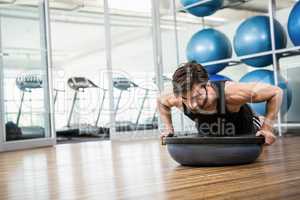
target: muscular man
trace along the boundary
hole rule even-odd
[[[189,62],[178,68],[173,75],[172,80],[172,84],[173,88],[172,92],[164,93],[157,99],[157,103],[161,119],[164,124],[164,129],[160,137],[165,137],[174,132],[171,116],[171,108],[175,107],[183,111],[185,115],[194,121],[199,134],[204,135],[215,135],[230,135],[235,135],[250,134],[263,135],[267,144],[273,144],[276,138],[273,133],[273,123],[276,117],[282,102],[283,91],[278,87],[272,85],[261,83],[241,83],[230,81],[210,81],[207,73],[204,67],[194,62]],[[260,102],[266,101],[266,112],[265,116],[258,117],[251,109],[247,103]]]

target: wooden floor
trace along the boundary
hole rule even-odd
[[[58,145],[53,148],[44,148],[24,151],[0,153],[0,199],[42,200],[47,199],[93,199],[97,200],[122,199],[136,199],[140,200],[149,199],[189,199],[277,199],[300,199],[300,137],[288,137],[277,141],[275,145],[266,148],[256,163],[241,166],[206,168],[195,168],[183,167],[174,162],[169,156],[165,146],[160,146],[159,140],[151,140],[135,142],[116,142],[112,143],[108,141]]]

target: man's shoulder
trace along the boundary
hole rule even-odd
[[[181,100],[180,98],[175,96],[173,92],[173,89],[171,88],[166,88],[160,93],[159,97],[162,101],[170,106],[175,107],[177,107],[181,105]]]

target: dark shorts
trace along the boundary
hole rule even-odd
[[[253,116],[253,122],[255,130],[255,132],[256,132],[260,130],[262,126],[262,122],[260,121],[259,117],[255,116]]]

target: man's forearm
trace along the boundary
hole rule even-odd
[[[266,129],[271,130],[273,127],[274,121],[276,120],[277,116],[278,113],[282,102],[282,99],[283,93],[281,89],[268,101],[266,106],[267,110],[265,117],[264,123],[263,124],[262,129]]]
[[[163,104],[158,100],[157,103],[158,110],[160,114],[160,116],[164,126],[164,130],[170,130],[168,131],[172,132],[174,131],[172,123],[171,110],[172,109],[167,106]]]

